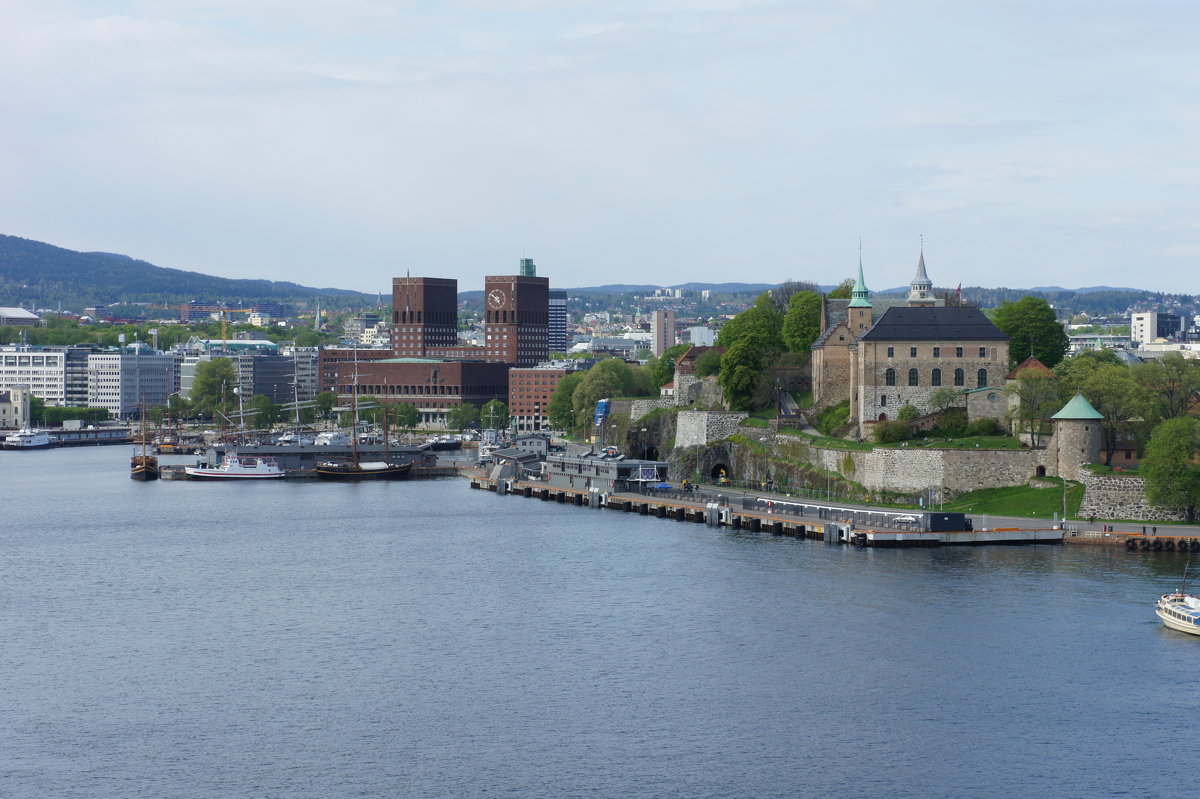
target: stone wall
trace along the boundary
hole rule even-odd
[[[673,407],[674,403],[670,398],[660,398],[658,399],[639,399],[629,401],[628,413],[631,420],[636,421],[652,411],[662,408]]]
[[[681,411],[678,415],[676,438],[676,447],[687,447],[703,445],[724,439],[738,432],[740,423],[749,414],[736,412]]]
[[[1151,521],[1181,521],[1185,518],[1179,514],[1173,514],[1149,505],[1145,498],[1145,486],[1143,478],[1130,476],[1097,475],[1083,469],[1079,478],[1085,488],[1085,494],[1077,516],[1084,518],[1092,516],[1103,519],[1133,519]]]

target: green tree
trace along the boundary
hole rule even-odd
[[[906,422],[917,418],[920,414],[919,409],[911,404],[905,404],[898,409],[896,419],[901,422]]]
[[[250,405],[255,414],[246,420],[249,426],[260,429],[269,429],[279,422],[282,411],[279,405],[273,402],[269,396],[260,394],[253,396]]]
[[[227,358],[214,358],[197,365],[189,397],[189,401],[197,413],[205,418],[214,419],[218,413],[227,413],[233,402],[233,390],[237,385],[237,377],[232,362]]]
[[[1016,380],[1005,389],[1009,397],[1015,399],[1016,404],[1009,413],[1010,418],[1019,434],[1027,435],[1031,446],[1040,448],[1043,436],[1049,431],[1050,419],[1065,404],[1061,394],[1062,382],[1057,375],[1034,368],[1026,368],[1017,373]]]
[[[617,358],[608,358],[598,363],[587,372],[574,390],[572,397],[572,405],[577,430],[584,431],[589,429],[593,419],[596,405],[600,399],[617,397],[626,395],[633,378],[627,364]]]
[[[995,325],[1010,338],[1009,354],[1010,368],[1024,361],[1031,354],[1048,367],[1052,368],[1061,362],[1067,351],[1069,339],[1062,324],[1058,322],[1054,311],[1044,299],[1031,296],[1026,296],[1016,302],[1005,301],[991,313]]]
[[[930,394],[928,399],[929,405],[933,411],[942,412],[948,409],[962,404],[965,397],[964,390],[950,386],[944,386],[935,390]]]
[[[652,358],[647,365],[652,384],[656,388],[660,388],[674,379],[676,361],[691,347],[686,344],[680,344],[667,348],[660,357]]]
[[[761,336],[742,336],[722,356],[718,381],[722,388],[726,404],[733,410],[749,410],[764,407],[770,403],[772,385],[768,368],[778,354],[773,342]]]
[[[695,375],[699,378],[707,377],[713,375],[719,374],[721,365],[722,353],[719,349],[710,349],[697,358],[693,368]]]
[[[46,404],[43,398],[32,395],[30,397],[29,422],[29,427],[40,426],[46,425]]]
[[[395,425],[396,428],[403,430],[410,431],[416,428],[420,421],[420,411],[414,404],[405,402],[400,402],[389,408],[389,417],[390,423]]]
[[[509,409],[506,404],[497,399],[493,399],[485,404],[482,408],[480,414],[480,419],[482,424],[489,428],[498,430],[507,428],[509,424]]]
[[[782,334],[785,345],[792,352],[804,355],[808,354],[813,343],[821,333],[820,327],[822,299],[815,291],[801,291],[791,296],[783,325]]]
[[[316,396],[315,401],[316,405],[316,409],[321,418],[328,419],[331,415],[338,402],[337,394],[333,392],[322,392]]]
[[[447,426],[453,429],[461,430],[478,428],[480,423],[480,412],[477,406],[468,402],[464,402],[451,408],[447,412]]]
[[[901,421],[882,421],[876,423],[873,427],[872,432],[872,436],[877,443],[884,444],[897,443],[909,439],[908,425]]]
[[[1200,443],[1200,421],[1190,417],[1176,417],[1164,421],[1155,428],[1151,436],[1139,471],[1145,482],[1147,499],[1152,505],[1183,514],[1189,524],[1195,522],[1200,501],[1200,469],[1194,462]]]
[[[1200,361],[1185,358],[1179,353],[1168,353],[1160,359],[1133,365],[1132,370],[1134,378],[1148,393],[1154,408],[1153,415],[1156,420],[1166,420],[1184,415],[1188,412],[1193,394],[1200,390]]]
[[[853,278],[845,278],[828,294],[828,298],[833,299],[850,299],[856,282]]]
[[[773,352],[779,352],[785,349],[782,331],[784,317],[774,305],[770,292],[765,292],[757,298],[752,306],[727,322],[718,334],[717,345],[728,348],[740,339],[749,336],[761,336]]]
[[[1101,433],[1105,456],[1105,464],[1110,466],[1119,441],[1124,437],[1134,438],[1143,428],[1145,419],[1153,406],[1149,393],[1135,381],[1129,368],[1112,357],[1088,353],[1067,360],[1056,370],[1062,377],[1062,396],[1068,396],[1080,392],[1102,416]]]
[[[575,371],[567,374],[559,382],[547,406],[546,413],[551,425],[554,429],[566,431],[576,431],[578,427],[574,413],[573,398],[574,392],[583,379],[585,372]]]

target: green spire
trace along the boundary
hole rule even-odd
[[[1097,420],[1105,418],[1078,392],[1060,411],[1052,416],[1051,420]]]
[[[853,308],[869,308],[873,307],[868,299],[869,292],[865,284],[863,273],[861,254],[860,255],[858,270],[857,281],[852,291],[851,297],[851,301],[848,307]]]

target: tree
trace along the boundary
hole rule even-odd
[[[722,352],[718,349],[710,349],[697,358],[693,367],[694,373],[697,378],[701,378],[719,374],[722,357]]]
[[[911,404],[905,404],[898,409],[896,419],[901,422],[906,422],[917,418],[920,414],[919,409]]]
[[[743,336],[732,345],[722,357],[718,382],[722,387],[726,404],[733,410],[749,410],[762,407],[770,402],[770,386],[768,366],[778,352],[764,336]]]
[[[1063,407],[1064,403],[1061,392],[1061,380],[1057,375],[1034,368],[1026,368],[1017,373],[1016,380],[1006,390],[1009,396],[1016,399],[1017,404],[1009,414],[1018,434],[1028,435],[1030,446],[1040,447],[1042,437],[1047,431],[1051,416]]]
[[[509,423],[509,410],[506,404],[497,399],[493,399],[485,404],[481,410],[480,415],[481,422],[488,428],[493,429],[504,429],[508,427]]]
[[[250,404],[252,409],[257,412],[247,420],[247,424],[252,427],[263,429],[268,429],[274,426],[279,420],[281,413],[281,407],[273,402],[269,396],[260,394],[253,396]]]
[[[396,404],[389,409],[389,418],[394,425],[399,429],[409,431],[415,428],[419,423],[421,418],[419,409],[412,403],[401,402]]]
[[[1186,359],[1179,353],[1168,353],[1161,359],[1134,365],[1132,369],[1134,378],[1149,394],[1154,407],[1154,417],[1159,420],[1175,418],[1187,414],[1194,393],[1200,390],[1200,361]]]
[[[447,412],[447,426],[453,429],[461,430],[478,428],[480,421],[479,408],[473,404],[465,402],[450,408]]]
[[[691,346],[686,344],[680,344],[667,348],[660,357],[651,359],[647,367],[654,388],[660,388],[673,380],[676,362]]]
[[[1145,482],[1147,500],[1153,505],[1183,514],[1189,524],[1197,518],[1197,508],[1200,504],[1200,469],[1193,462],[1200,445],[1200,421],[1190,417],[1176,417],[1163,422],[1154,429],[1147,447],[1146,453],[1139,470]]]
[[[1066,353],[1069,340],[1063,325],[1058,322],[1054,311],[1045,299],[1027,296],[1015,302],[1004,301],[991,315],[993,323],[1010,338],[1009,355],[1010,367],[1014,367],[1028,358],[1031,354],[1048,367],[1052,368],[1061,362]]]
[[[928,402],[933,411],[941,412],[961,404],[965,396],[963,390],[950,386],[944,386],[935,390],[929,395]]]
[[[591,425],[596,405],[600,399],[622,396],[626,393],[627,381],[632,379],[627,365],[618,358],[609,358],[598,363],[589,370],[574,390],[572,397],[572,406],[577,430],[586,430]]]
[[[189,397],[190,402],[198,414],[211,419],[218,413],[226,413],[233,396],[233,390],[237,385],[237,377],[232,362],[227,358],[214,358],[197,365]]]
[[[784,320],[782,332],[784,343],[791,352],[806,355],[810,352],[811,346],[821,332],[820,328],[822,299],[818,294],[812,291],[802,291],[792,295]]]
[[[723,326],[716,340],[719,346],[729,348],[741,338],[749,336],[762,336],[773,351],[778,352],[785,349],[782,333],[784,317],[776,308],[771,298],[770,292],[763,292],[751,307],[737,315]]]
[[[44,399],[30,394],[29,423],[28,427],[32,427],[46,424],[46,405]]]
[[[845,278],[828,294],[828,298],[833,299],[850,299],[856,282],[853,278]]]
[[[315,397],[316,408],[322,418],[329,418],[338,401],[336,393],[332,392],[322,392]]]
[[[795,295],[799,293],[816,293],[820,290],[817,284],[807,281],[795,281],[789,280],[771,290],[770,294],[777,311],[781,314],[786,314]]]
[[[552,427],[558,430],[571,431],[577,428],[576,420],[574,415],[573,398],[574,392],[584,377],[584,372],[576,371],[564,376],[559,382],[546,408],[546,413]]]
[[[1110,465],[1119,440],[1124,436],[1132,437],[1153,407],[1149,394],[1134,381],[1130,369],[1122,364],[1109,361],[1101,356],[1085,358],[1081,354],[1064,363],[1061,371],[1064,396],[1079,391],[1102,416],[1101,433],[1105,456],[1105,464]]]

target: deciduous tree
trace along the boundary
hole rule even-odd
[[[821,333],[820,326],[822,298],[814,291],[804,291],[792,294],[783,325],[782,335],[785,344],[790,351],[802,355],[808,355],[813,343]]]
[[[226,406],[232,404],[233,390],[237,385],[237,378],[232,362],[227,358],[214,358],[197,365],[189,397],[192,406],[202,417],[213,418],[219,412],[224,412]]]
[[[1010,338],[1009,354],[1010,367],[1014,367],[1032,355],[1048,367],[1053,368],[1062,360],[1067,350],[1069,339],[1062,324],[1058,322],[1054,311],[1044,299],[1027,296],[1015,302],[1004,302],[992,312],[991,317],[995,325]]]
[[[1200,504],[1200,468],[1193,462],[1200,444],[1200,421],[1190,417],[1176,417],[1163,422],[1156,427],[1151,436],[1139,471],[1145,481],[1147,500],[1153,505],[1183,514],[1189,523],[1195,522]]]

